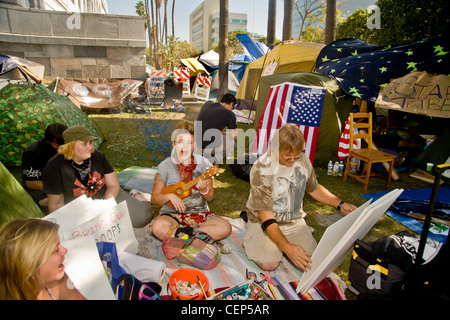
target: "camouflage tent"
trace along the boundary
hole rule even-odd
[[[41,84],[13,84],[11,83],[0,90],[0,132],[2,133],[0,139],[0,161],[6,166],[17,166],[21,165],[21,155],[24,149],[32,142],[44,136],[45,129],[50,123],[57,122],[65,123],[68,126],[81,125],[90,129],[93,135],[97,136],[99,139],[96,143],[97,149],[104,140],[97,127],[90,120],[87,115],[76,106],[72,102],[69,98],[58,94],[51,91]]]
[[[24,189],[20,183],[15,178],[4,166],[0,161],[0,225],[17,218],[41,218],[44,214],[28,193]]]

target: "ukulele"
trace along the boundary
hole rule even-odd
[[[173,193],[182,199],[190,195],[192,191],[192,187],[195,186],[200,179],[206,179],[214,176],[214,175],[218,176],[219,172],[217,167],[214,166],[209,169],[203,174],[196,178],[188,182],[186,181],[181,181],[176,184],[165,187],[162,191],[163,194]],[[166,203],[173,208],[173,206],[170,201]]]

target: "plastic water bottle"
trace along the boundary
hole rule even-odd
[[[337,176],[338,175],[339,167],[339,163],[337,160],[334,164],[333,169],[333,176]]]
[[[340,161],[339,166],[339,170],[338,174],[339,176],[343,176],[344,170],[344,165],[343,161]]]
[[[332,175],[333,171],[333,164],[331,160],[330,160],[328,164],[328,169],[327,173],[328,175]]]

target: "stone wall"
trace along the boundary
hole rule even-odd
[[[51,80],[57,77],[96,78],[146,78],[145,50],[146,46],[144,18],[136,16],[131,16],[59,12],[30,9],[13,9],[0,7],[0,53],[17,56],[45,65],[44,79]]]

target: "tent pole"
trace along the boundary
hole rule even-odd
[[[439,187],[439,183],[441,179],[442,172],[449,168],[450,168],[450,164],[442,164],[437,166],[436,174],[435,178],[430,199],[429,209],[426,217],[424,222],[422,231],[415,263],[416,268],[420,266],[423,262],[423,254],[425,247],[432,218],[433,210],[434,212],[434,205],[436,200]]]

